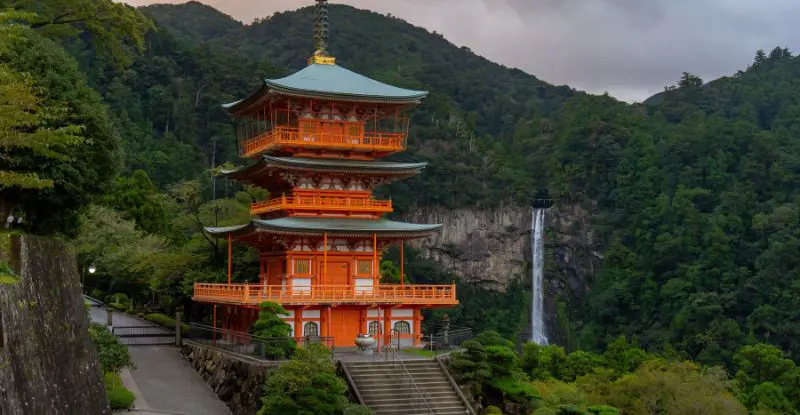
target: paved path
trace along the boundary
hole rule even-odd
[[[228,415],[232,413],[208,386],[200,376],[182,357],[176,348],[168,346],[133,346],[128,348],[136,368],[121,373],[123,384],[137,396],[135,407],[141,414],[162,413],[193,415]],[[111,320],[115,326],[140,326],[153,324],[115,311]],[[105,324],[107,316],[106,308],[101,307],[91,307],[91,317],[94,322]]]

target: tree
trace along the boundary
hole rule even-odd
[[[284,321],[281,317],[290,315],[281,305],[271,302],[262,302],[259,306],[259,317],[253,327],[253,335],[263,339],[262,346],[262,353],[267,357],[281,359],[292,355],[295,349],[295,342],[290,338],[291,332],[291,326]]]
[[[95,346],[100,364],[103,373],[112,373],[117,374],[124,368],[133,366],[133,362],[126,346],[120,343],[117,337],[112,334],[106,327],[101,324],[91,322],[89,326],[89,334]]]
[[[611,382],[601,374],[588,375],[577,380],[579,387],[589,394],[589,400],[593,402],[606,403],[627,414],[673,414],[720,415],[747,414],[747,410],[727,391],[727,376],[722,369],[704,369],[690,362],[669,362],[657,359],[645,362],[634,372]]]
[[[0,205],[3,218],[13,208],[21,212],[25,217],[31,230],[42,233],[62,231],[72,232],[75,228],[76,211],[90,199],[93,194],[102,193],[106,183],[113,177],[117,165],[115,156],[117,143],[110,121],[98,95],[88,87],[74,60],[57,45],[30,28],[18,23],[7,23],[8,15],[3,14],[0,24],[0,77],[3,81],[0,90],[0,157],[4,165],[0,180]]]
[[[148,233],[161,234],[170,234],[165,198],[152,183],[145,172],[141,170],[136,170],[131,177],[120,176],[115,179],[108,194],[104,197],[104,203],[118,211],[124,212],[127,219],[132,219],[136,221],[138,227]]]
[[[0,8],[10,8],[14,10],[35,13],[30,26],[49,37],[66,39],[78,37],[81,33],[90,40],[89,45],[102,54],[110,56],[120,67],[130,65],[133,57],[144,49],[144,34],[154,27],[152,22],[134,8],[128,5],[107,0],[51,0],[44,2],[33,0],[0,0]]]
[[[290,360],[282,365],[267,378],[265,395],[262,399],[263,405],[258,415],[340,415],[349,404],[346,396],[347,388],[343,380],[336,375],[335,368],[329,352],[323,345],[313,344],[306,348],[298,348]]]

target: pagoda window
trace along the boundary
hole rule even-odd
[[[299,180],[298,187],[302,189],[313,189],[314,187],[314,183],[312,179],[310,178],[303,178]]]
[[[399,321],[394,324],[394,331],[399,334],[411,334],[411,329],[410,324],[406,321]]]
[[[308,322],[304,324],[303,331],[303,335],[307,337],[310,336],[318,336],[319,334],[319,327],[317,323],[313,322]]]
[[[372,335],[376,335],[380,334],[380,322],[378,321],[370,321],[368,327],[368,334]]]
[[[294,262],[294,274],[310,274],[311,270],[311,259],[296,259]]]
[[[361,275],[371,275],[372,273],[372,260],[358,259],[360,260],[356,260],[356,265],[357,273]]]

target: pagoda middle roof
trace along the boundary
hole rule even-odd
[[[236,226],[224,227],[209,227],[204,229],[214,237],[224,237],[230,234],[234,236],[244,235],[256,231],[277,234],[300,234],[310,236],[321,236],[325,233],[343,236],[368,236],[374,233],[382,237],[415,238],[427,237],[440,230],[443,225],[437,224],[414,224],[383,219],[374,220],[339,218],[303,217],[286,217],[275,219],[252,219],[250,223]]]
[[[417,104],[429,93],[425,91],[415,90],[401,88],[386,84],[357,73],[335,64],[311,64],[305,68],[287,77],[276,79],[265,79],[262,88],[243,100],[237,101],[223,105],[224,108],[232,112],[244,109],[253,103],[258,101],[261,96],[271,93],[313,98],[324,98],[358,102],[409,104]]]
[[[279,157],[264,155],[258,161],[246,166],[233,170],[221,172],[223,176],[247,176],[252,173],[256,173],[266,168],[275,168],[293,170],[310,170],[326,172],[371,173],[378,174],[382,173],[407,174],[416,174],[427,166],[427,163],[403,163],[375,160],[359,160],[316,158],[284,157]]]

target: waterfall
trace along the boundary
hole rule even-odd
[[[531,341],[541,345],[546,345],[548,341],[545,332],[543,309],[544,298],[543,291],[544,261],[544,248],[543,237],[545,209],[539,208],[534,208],[532,215],[532,239],[531,243],[532,247],[532,296],[531,319]]]

